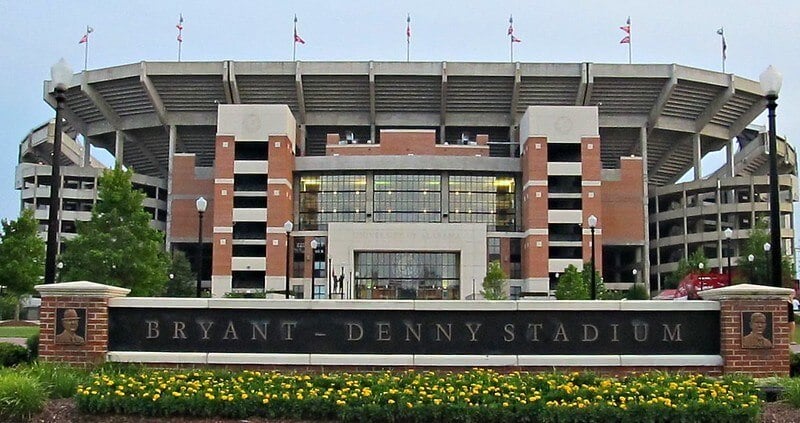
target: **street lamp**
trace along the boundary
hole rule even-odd
[[[62,275],[64,264],[64,263],[60,261],[57,263],[58,275],[58,283],[61,283],[62,281]]]
[[[293,224],[289,219],[284,223],[283,227],[286,233],[286,251],[285,274],[285,299],[289,299],[290,287],[289,263],[290,259],[290,234],[293,228]]]
[[[777,165],[777,149],[775,116],[776,103],[782,84],[782,74],[776,70],[773,66],[769,66],[760,76],[760,84],[767,101],[768,119],[770,194],[770,240],[776,249],[771,256],[771,267],[772,285],[777,286],[782,285],[780,222],[779,195]]]
[[[587,220],[591,233],[591,300],[596,300],[597,293],[596,292],[596,281],[595,246],[595,229],[599,219],[594,215],[590,215]]]
[[[769,242],[765,242],[763,245],[763,249],[765,254],[765,261],[767,268],[767,278],[769,278],[771,274],[770,255],[771,248],[771,244]],[[767,284],[770,285],[769,281],[768,279]]]
[[[196,208],[198,212],[198,240],[196,252],[197,275],[196,286],[196,297],[201,297],[201,283],[202,279],[203,257],[202,249],[203,225],[202,226],[204,212],[206,211],[207,205],[207,200],[201,196],[196,201]]]
[[[54,137],[51,165],[50,199],[46,251],[45,273],[44,284],[51,284],[55,282],[56,264],[56,259],[58,252],[59,217],[60,201],[59,191],[61,183],[60,170],[60,162],[62,138],[62,113],[66,98],[67,84],[71,83],[72,77],[72,70],[66,61],[62,58],[59,62],[51,67],[51,79],[56,106]]]
[[[726,239],[727,253],[728,281],[728,285],[732,285],[732,276],[731,257],[733,253],[731,246],[731,242],[733,230],[729,227],[724,230],[724,235]]]
[[[312,273],[311,278],[312,286],[311,284],[312,292],[312,300],[315,296],[315,272],[316,254],[316,250],[319,244],[317,240],[313,239],[310,244],[312,251]]]

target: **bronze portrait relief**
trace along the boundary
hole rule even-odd
[[[57,317],[55,343],[65,345],[82,345],[85,343],[86,325],[86,309],[81,309],[68,308],[66,309],[57,309]]]
[[[772,313],[755,312],[749,313],[742,313],[742,348],[756,349],[773,348],[772,339]]]

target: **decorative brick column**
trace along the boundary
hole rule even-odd
[[[41,361],[61,362],[79,365],[91,364],[104,362],[108,348],[108,298],[126,296],[131,290],[87,281],[77,281],[57,284],[36,285],[35,289],[41,293],[39,356]]]
[[[780,376],[789,376],[789,354],[790,332],[787,306],[792,290],[788,288],[779,288],[759,285],[744,284],[699,292],[703,299],[720,301],[721,354],[724,362],[723,373],[744,373],[757,377]]]

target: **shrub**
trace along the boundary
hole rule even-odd
[[[46,388],[49,393],[50,398],[68,398],[74,396],[78,386],[87,381],[89,377],[89,371],[63,364],[49,363],[37,363],[22,367],[18,369],[19,373],[37,379],[42,387]]]
[[[29,352],[29,356],[31,360],[35,360],[38,356],[39,340],[39,334],[30,336],[26,340],[26,345]]]
[[[793,377],[800,376],[800,353],[796,353],[790,352],[790,376]]]
[[[794,378],[790,378],[782,381],[783,392],[781,394],[781,399],[792,405],[792,406],[796,408],[800,408],[800,379]]]
[[[0,418],[4,421],[28,421],[30,416],[41,411],[47,398],[47,392],[39,383],[36,379],[30,376],[17,373],[8,373],[0,376]]]
[[[25,347],[5,342],[0,342],[0,367],[7,367],[14,366],[18,364],[28,362],[29,356],[27,348]]]
[[[655,422],[684,421],[755,422],[761,408],[753,379],[744,377],[715,379],[701,375],[673,375],[661,372],[631,375],[624,378],[609,378],[588,373],[546,374],[519,372],[501,374],[491,370],[474,369],[468,372],[444,373],[425,371],[314,374],[310,375],[251,371],[157,370],[109,373],[102,370],[77,388],[76,403],[81,412],[133,414],[159,417],[180,415],[202,417],[213,416],[242,419],[257,416],[268,419],[329,420],[348,422],[507,422],[511,421],[580,422],[600,421]]]
[[[631,300],[649,300],[649,293],[647,288],[645,284],[641,283],[635,283],[631,289],[627,293],[625,296],[626,299]]]

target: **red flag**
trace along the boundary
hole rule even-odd
[[[294,19],[294,42],[297,43],[305,44],[305,41],[298,35],[297,30],[297,24],[298,20],[295,14]]]
[[[88,42],[88,34],[84,34],[80,40],[79,43],[80,44]]]
[[[513,37],[513,31],[514,33],[513,24],[513,14],[509,19],[509,26],[507,34],[508,35]]]
[[[183,28],[183,24],[184,20],[181,12],[178,24],[176,26],[177,29],[182,30]]]
[[[410,39],[411,35],[411,31],[410,24],[411,20],[410,18],[410,14],[408,14],[407,17],[407,28],[406,32],[407,36],[407,39]]]
[[[511,42],[515,42],[518,43],[522,42],[522,40],[518,38],[513,35],[511,35]]]
[[[622,30],[627,34],[620,42],[620,44],[630,44],[631,42],[631,26],[630,17],[628,17],[625,26],[618,27]]]

